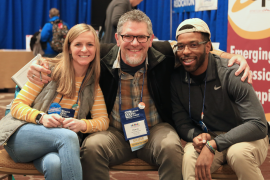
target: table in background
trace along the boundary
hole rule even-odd
[[[32,59],[34,58],[34,56],[32,52],[20,50],[0,50],[0,89],[13,88],[15,87],[15,84],[11,78],[15,73],[25,65]]]

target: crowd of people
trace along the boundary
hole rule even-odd
[[[118,21],[114,36],[116,44],[100,44],[94,29],[90,25],[78,24],[70,29],[65,40],[62,53],[53,58],[43,58],[31,65],[28,74],[28,81],[12,104],[11,112],[0,121],[1,138],[0,142],[15,162],[34,162],[35,167],[44,174],[45,179],[109,180],[109,166],[120,164],[137,157],[152,165],[159,166],[158,172],[160,180],[202,180],[211,179],[211,174],[227,161],[240,180],[264,179],[259,168],[266,158],[269,142],[269,129],[262,107],[251,84],[251,77],[246,60],[241,56],[213,50],[211,42],[211,33],[208,26],[203,20],[196,18],[184,20],[176,30],[176,43],[153,41],[154,35],[151,21],[147,15],[139,10],[132,10],[123,14]],[[187,144],[183,148],[180,139],[186,140]],[[140,146],[134,146],[134,139],[140,142]]]

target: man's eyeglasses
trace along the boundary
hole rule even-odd
[[[204,44],[208,42],[209,41],[204,41],[200,42],[191,42],[187,44],[185,44],[179,43],[174,46],[177,48],[177,51],[183,51],[184,50],[186,46],[190,49],[188,50],[195,50],[202,44]]]
[[[135,39],[133,38],[137,38],[137,41],[141,43],[143,43],[147,42],[150,37],[150,36],[141,35],[137,36],[129,35],[120,35],[122,38],[124,42],[131,42]]]

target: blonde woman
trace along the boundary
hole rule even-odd
[[[71,179],[78,180],[82,179],[82,170],[80,160],[80,154],[79,140],[76,133],[90,133],[107,130],[109,125],[109,121],[103,95],[99,86],[100,62],[100,47],[98,39],[94,29],[90,26],[85,24],[78,24],[70,29],[65,40],[64,45],[63,53],[52,59],[46,59],[49,63],[52,74],[52,81],[45,86],[33,84],[29,80],[20,92],[12,104],[11,114],[2,119],[0,125],[0,130],[5,138],[0,139],[0,144],[4,143],[4,147],[11,157],[16,162],[28,162],[33,161],[36,168],[44,174],[46,180]],[[85,119],[90,114],[92,119]]]

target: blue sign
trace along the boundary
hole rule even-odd
[[[183,12],[190,12],[195,11],[195,0],[174,0],[173,3],[173,11],[176,12],[182,13]]]

